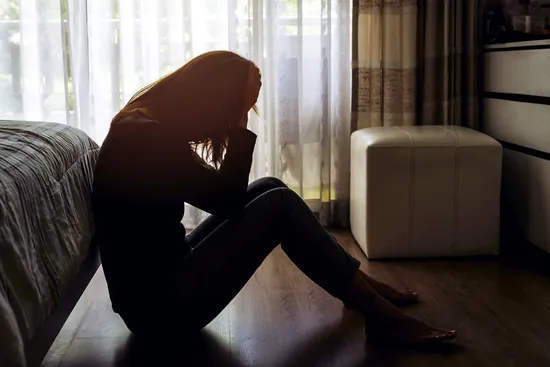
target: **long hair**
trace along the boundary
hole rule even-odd
[[[175,71],[139,90],[113,119],[112,124],[116,123],[119,119],[137,109],[146,109],[153,119],[166,126],[171,135],[194,138],[189,142],[193,150],[206,162],[212,162],[217,168],[221,164],[227,144],[227,131],[237,123],[244,106],[244,95],[252,62],[230,51],[212,51],[196,57]]]

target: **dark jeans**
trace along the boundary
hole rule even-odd
[[[178,295],[178,308],[186,318],[182,322],[187,330],[198,330],[210,323],[228,304],[238,293],[272,250],[280,244],[284,252],[303,273],[333,296],[342,299],[353,275],[359,267],[359,262],[346,252],[324,228],[301,198],[277,178],[261,178],[248,186],[248,203],[240,213],[230,219],[224,220],[214,216],[209,217],[187,236],[193,248],[180,272]]]

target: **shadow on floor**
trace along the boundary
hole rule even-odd
[[[429,354],[443,362],[450,356],[464,351],[463,347],[455,343],[431,348],[399,348],[365,345],[357,341],[363,339],[362,317],[349,311],[341,320],[312,330],[292,342],[293,347],[288,350],[275,350],[276,359],[269,362],[277,366],[304,366],[308,365],[323,366],[387,366],[406,360],[413,361]],[[245,365],[231,349],[231,344],[217,336],[211,331],[205,328],[191,340],[181,340],[174,336],[148,340],[130,335],[125,345],[115,351],[116,367],[150,366],[209,366],[240,367]]]
[[[229,345],[214,334],[208,330],[203,330],[192,339],[183,340],[174,335],[168,336],[164,336],[154,339],[144,339],[131,334],[128,339],[125,345],[116,351],[115,366],[120,367],[149,366],[218,366],[237,367],[244,366],[233,356]]]

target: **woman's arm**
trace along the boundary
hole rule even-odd
[[[185,155],[181,169],[183,175],[179,181],[181,193],[185,202],[212,214],[221,215],[229,215],[242,208],[245,202],[246,193],[256,138],[255,134],[243,127],[238,127],[230,131],[227,150],[221,167],[217,170],[203,164],[189,153]]]

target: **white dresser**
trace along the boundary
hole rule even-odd
[[[504,147],[502,192],[503,208],[506,223],[512,223],[525,239],[550,253],[550,40],[491,45],[485,47],[484,60],[484,82],[482,120],[482,131],[500,141]]]

